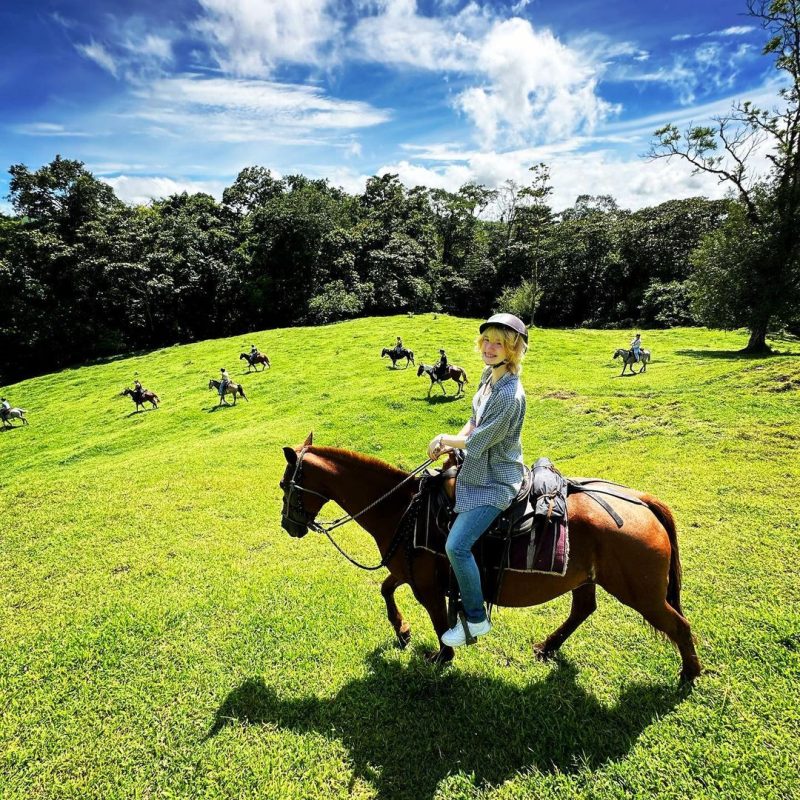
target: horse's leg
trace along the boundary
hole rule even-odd
[[[381,585],[381,593],[386,604],[388,618],[395,632],[400,648],[404,648],[409,644],[411,637],[411,629],[409,623],[405,621],[395,602],[394,592],[403,582],[390,573]]]
[[[657,630],[663,633],[676,645],[682,660],[681,681],[691,681],[701,673],[701,666],[695,648],[690,626],[687,620],[666,602],[667,581],[667,564],[661,565],[654,560],[648,560],[644,553],[638,561],[635,569],[631,566],[619,569],[622,564],[621,554],[617,554],[617,568],[612,571],[602,570],[597,582],[616,598],[642,615],[645,620]],[[661,572],[663,579],[657,577]]]
[[[427,611],[435,631],[439,645],[439,650],[426,655],[426,659],[432,663],[445,664],[453,660],[454,654],[454,649],[441,643],[441,637],[449,628],[445,593],[441,588],[435,585],[429,585],[419,588],[415,593],[419,601]]]
[[[573,590],[571,611],[566,621],[543,641],[533,646],[534,653],[538,659],[546,660],[554,656],[564,642],[596,609],[596,585],[591,582],[582,585]]]
[[[697,655],[689,622],[664,600],[661,604],[650,609],[637,608],[648,623],[667,636],[678,648],[682,661],[682,667],[680,675],[681,682],[690,682],[700,675],[702,668]]]
[[[444,397],[445,396],[447,396],[447,394],[443,384],[443,381],[439,381],[440,388],[442,389]]]

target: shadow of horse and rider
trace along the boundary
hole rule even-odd
[[[549,665],[546,676],[521,686],[502,679],[450,670],[442,674],[424,662],[421,650],[410,663],[386,657],[383,646],[367,657],[368,675],[349,681],[333,697],[293,697],[277,692],[260,677],[249,678],[231,691],[217,710],[207,738],[230,726],[257,725],[274,726],[300,734],[312,733],[341,742],[348,750],[355,774],[375,787],[378,797],[417,800],[433,798],[440,782],[455,772],[474,776],[475,784],[496,786],[532,768],[547,773],[570,773],[623,758],[634,746],[640,734],[684,699],[688,689],[660,683],[636,682],[626,684],[614,705],[606,705],[577,683],[577,668],[562,655]]]

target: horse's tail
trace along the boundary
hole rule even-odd
[[[247,400],[243,387],[240,383],[238,387],[239,388],[239,392],[244,399]]]
[[[641,498],[647,505],[665,529],[669,538],[671,550],[668,582],[666,596],[667,603],[676,611],[683,616],[680,598],[682,579],[682,570],[678,546],[676,524],[672,513],[667,505],[653,496],[643,494]]]
[[[468,383],[468,380],[466,372],[462,367],[462,371],[461,369],[464,379],[464,383]]]

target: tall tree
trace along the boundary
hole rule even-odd
[[[726,327],[747,326],[751,334],[745,352],[767,352],[766,335],[771,325],[791,319],[800,298],[800,101],[800,0],[747,0],[748,13],[760,22],[770,36],[762,52],[775,56],[775,67],[788,84],[778,92],[782,107],[768,112],[747,101],[734,104],[729,114],[715,118],[713,126],[694,126],[682,133],[673,123],[656,130],[650,158],[682,158],[692,165],[694,172],[711,173],[734,188],[743,213],[733,210],[726,224],[702,248],[696,260],[697,307],[709,322],[724,320]],[[754,176],[754,153],[768,147],[768,156],[772,172],[766,181]]]

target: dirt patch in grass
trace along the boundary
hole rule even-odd
[[[558,390],[560,391],[551,392],[543,395],[543,399],[552,399],[565,400],[573,398],[577,396],[577,392],[566,390]]]

